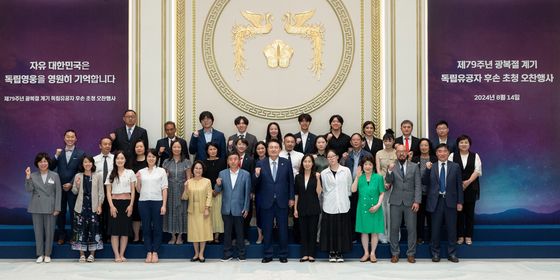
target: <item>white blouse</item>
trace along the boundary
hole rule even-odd
[[[148,166],[138,171],[140,175],[141,182],[140,187],[141,185],[139,201],[162,201],[162,190],[168,188],[168,177],[166,172],[164,168],[158,167],[154,167],[150,173]]]
[[[481,161],[479,156],[476,152],[475,154],[475,173],[476,171],[479,175],[479,177],[482,176],[481,165]],[[465,155],[461,154],[461,159],[463,166],[466,166],[468,158],[468,154]],[[453,161],[454,153],[451,153],[448,158],[448,160]]]
[[[340,165],[334,176],[331,169],[328,167],[321,172],[321,181],[323,189],[323,211],[329,214],[334,214],[347,213],[350,209],[350,201],[349,197],[351,196],[352,175],[350,169],[344,166]]]
[[[131,183],[135,183],[136,181],[136,177],[134,173],[131,169],[125,169],[122,175],[121,175],[117,178],[116,176],[111,184],[110,180],[110,176],[107,176],[106,180],[105,185],[111,185],[112,188],[111,191],[112,194],[116,194],[131,193]]]

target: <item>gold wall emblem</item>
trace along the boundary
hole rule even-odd
[[[275,40],[274,42],[268,45],[264,48],[263,52],[267,60],[267,65],[271,68],[276,68],[278,67],[283,68],[287,68],[289,65],[294,52],[294,49],[283,41],[281,40]]]
[[[272,29],[272,16],[270,13],[260,14],[248,11],[245,11],[241,13],[245,19],[251,23],[251,25],[241,26],[243,25],[235,25],[232,32],[233,34],[234,56],[234,69],[237,79],[240,79],[243,73],[247,68],[245,63],[244,50],[245,41],[257,35],[269,34]]]
[[[284,28],[287,33],[292,34],[299,35],[311,41],[313,52],[313,57],[310,69],[318,81],[320,78],[322,69],[324,68],[322,57],[322,48],[324,40],[324,29],[322,25],[318,24],[307,24],[305,23],[315,15],[315,11],[306,11],[308,12],[296,13],[298,14],[287,13],[283,16]]]

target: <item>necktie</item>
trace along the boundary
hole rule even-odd
[[[108,168],[107,157],[109,156],[102,156],[104,157],[103,170],[103,183],[104,185],[107,177],[108,172]]]
[[[132,139],[131,138],[132,132],[132,128],[128,128],[128,134],[127,132],[128,136],[128,140]]]
[[[241,135],[240,134],[238,138],[240,139],[243,139],[244,137],[244,135],[242,134]]]
[[[446,189],[446,185],[445,187],[446,182],[446,178],[445,163],[442,163],[440,171],[440,181],[439,183],[440,187],[439,192],[441,193],[445,193]]]
[[[290,152],[286,153],[288,154],[288,161],[289,159],[291,163],[291,153]]]
[[[276,181],[277,169],[277,163],[278,162],[274,161],[272,163],[272,176],[274,181]]]
[[[403,179],[405,175],[404,166],[405,165],[401,164],[400,167],[403,177]]]
[[[409,144],[409,139],[407,136],[405,139],[405,144],[406,152],[409,152],[410,151]]]

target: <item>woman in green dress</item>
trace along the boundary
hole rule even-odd
[[[384,221],[383,210],[381,207],[385,190],[383,179],[381,175],[374,173],[375,159],[371,156],[365,156],[361,161],[360,166],[357,170],[357,174],[352,185],[352,192],[358,191],[359,196],[358,200],[355,231],[361,233],[361,242],[364,250],[364,254],[360,261],[365,262],[369,260],[373,263],[377,262],[375,253],[378,242],[378,234],[384,232]],[[368,249],[369,239],[371,233],[371,254]]]

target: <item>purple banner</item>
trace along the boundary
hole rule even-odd
[[[25,210],[31,195],[24,191],[24,169],[30,165],[34,171],[33,160],[37,152],[44,151],[54,156],[55,148],[64,148],[63,135],[67,129],[77,130],[77,147],[92,155],[99,154],[98,144],[100,137],[105,136],[122,123],[122,115],[128,104],[128,0],[89,0],[85,1],[65,0],[48,1],[34,0],[2,0],[0,5],[0,83],[0,173],[2,194],[0,198],[0,224],[17,223],[30,220]]]
[[[429,124],[433,136],[436,121],[444,119],[449,122],[451,136],[456,137],[460,134],[468,134],[472,139],[471,151],[479,153],[482,160],[481,194],[476,210],[479,223],[539,224],[560,223],[560,161],[557,147],[560,142],[559,120],[560,116],[560,0],[429,0],[428,4]]]

